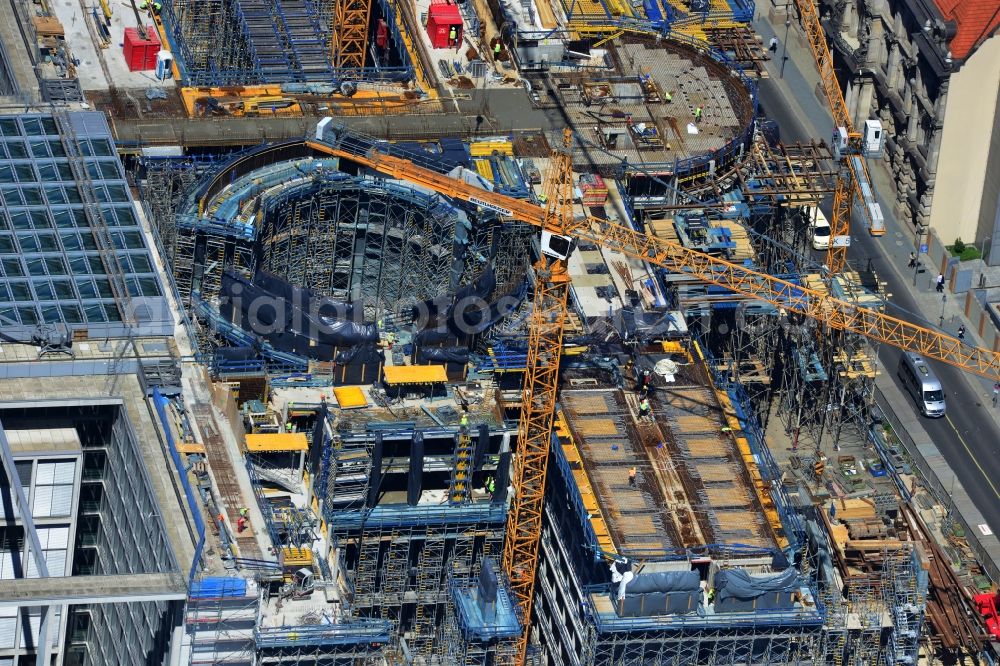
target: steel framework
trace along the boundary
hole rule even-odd
[[[368,25],[371,12],[371,0],[336,0],[333,25],[331,26],[332,40],[332,55],[334,66],[338,68],[354,68],[361,70],[364,66],[367,54],[368,34]]]
[[[364,301],[366,317],[373,319],[419,301],[445,295],[452,290],[451,270],[454,257],[455,218],[430,206],[421,210],[420,200],[383,181],[350,179],[333,182],[317,181],[264,200],[258,238],[261,267],[296,284],[343,301]]]
[[[550,263],[544,256],[535,264],[536,284],[528,342],[527,363],[519,421],[512,482],[516,491],[508,516],[508,526],[504,549],[503,568],[509,579],[526,625],[518,645],[518,663],[524,663],[528,642],[543,515],[545,485],[555,412],[557,387],[570,282],[564,260],[556,259]],[[563,150],[554,151],[544,189],[545,200],[544,219],[548,228],[563,227],[572,216],[573,185],[571,162],[571,133],[566,129]]]
[[[398,22],[394,19],[394,5],[387,0],[338,0],[334,4],[315,0],[168,0],[163,7],[163,22],[184,86],[218,87],[310,82],[329,86],[345,79],[380,81],[403,81],[412,78],[414,71]],[[393,55],[393,65],[365,68],[369,42],[369,25],[373,13],[385,19],[388,31],[386,47]]]
[[[493,209],[512,219],[527,222],[551,232],[571,236],[691,277],[715,284],[815,320],[830,329],[847,331],[905,350],[912,351],[991,379],[1000,379],[1000,352],[971,346],[951,336],[795,283],[777,276],[766,274],[636,230],[612,221],[589,218],[558,220],[533,203],[482,190],[475,186],[429,169],[420,167],[405,159],[370,150],[351,150],[339,140],[345,133],[330,129],[323,140],[308,140],[307,145],[319,151],[347,159],[387,174],[428,187],[440,193]],[[332,143],[328,138],[331,131],[334,135]]]

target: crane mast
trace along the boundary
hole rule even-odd
[[[525,664],[529,636],[544,506],[545,485],[556,405],[558,381],[570,280],[564,259],[558,258],[548,259],[543,253],[534,266],[536,281],[529,332],[526,371],[524,380],[512,479],[516,491],[509,511],[503,557],[503,565],[524,619],[524,629],[518,641],[517,664]],[[568,129],[564,133],[563,150],[554,150],[543,190],[545,198],[543,225],[550,227],[563,227],[572,216],[572,173],[570,151],[572,135]]]
[[[860,182],[870,182],[863,160],[851,160],[850,155],[861,155],[863,138],[855,128],[837,79],[831,52],[828,45],[814,0],[796,0],[809,46],[814,58],[827,101],[834,121],[834,131],[843,128],[847,134],[847,146],[841,146],[840,171],[837,179],[830,225],[830,242],[827,265],[834,274],[842,273],[846,264],[847,245],[839,239],[849,238],[851,217],[855,201],[864,200]],[[870,230],[872,223],[869,211],[862,205]],[[840,137],[834,136],[834,143],[838,141]]]
[[[371,12],[371,0],[335,0],[332,14],[331,37],[332,63],[335,68],[358,70],[364,69],[368,43],[368,23]]]

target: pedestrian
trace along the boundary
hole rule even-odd
[[[992,402],[993,406],[996,407],[998,403],[998,398],[1000,398],[1000,382],[998,382],[993,385]]]
[[[246,529],[247,521],[246,517],[242,516],[238,518],[237,525],[237,532],[242,533]]]
[[[501,40],[497,38],[493,48],[494,60],[499,61],[501,53],[502,47]]]
[[[666,91],[664,95],[664,96],[666,103],[672,103],[672,94],[668,91]]]
[[[492,475],[488,476],[484,484],[484,490],[489,494],[491,499],[493,498],[495,490],[495,480]]]
[[[700,105],[696,107],[694,114],[696,124],[700,124],[702,117],[703,110]]]
[[[944,278],[943,274],[939,273],[936,280],[936,290],[938,293],[942,293],[944,289]]]
[[[287,421],[285,425],[287,434],[288,433],[292,433],[293,431],[293,424],[290,420],[288,421]]]
[[[772,53],[776,53],[778,46],[778,41],[776,37],[771,37],[769,44],[769,51]]]
[[[957,332],[957,338],[960,340],[964,340],[966,329],[964,325],[960,325]]]
[[[467,409],[462,413],[460,420],[460,427],[463,434],[464,434],[468,431],[469,421],[469,417]]]
[[[246,507],[242,507],[240,510],[240,516],[244,518],[248,518],[249,513],[249,509]]]
[[[628,474],[628,485],[631,487],[636,487],[637,468],[634,466],[629,469]]]
[[[651,407],[648,398],[643,397],[639,404],[639,414],[640,418],[644,418],[651,414]]]
[[[910,251],[909,257],[908,268],[915,268],[917,263],[917,253]]]
[[[457,42],[457,33],[456,26],[452,25],[449,30],[449,46],[454,46]]]

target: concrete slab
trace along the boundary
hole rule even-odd
[[[38,83],[33,71],[31,58],[19,27],[17,15],[8,6],[6,11],[0,12],[0,40],[3,44],[3,48],[8,58],[7,67],[22,93],[27,93],[33,98],[37,98],[39,92]]]
[[[141,89],[153,87],[174,87],[173,79],[162,82],[156,80],[153,71],[130,72],[122,50],[125,28],[137,26],[133,12],[120,3],[110,3],[113,12],[110,24],[111,42],[107,49],[102,49],[94,43],[92,25],[88,25],[93,21],[91,3],[86,3],[82,0],[58,0],[49,4],[63,25],[67,40],[74,55],[79,59],[78,74],[82,90],[106,90],[112,85],[118,88],[131,89]],[[144,14],[146,25],[152,25],[152,19]],[[98,16],[104,17],[98,8]]]
[[[134,602],[184,600],[187,595],[187,586],[184,577],[179,574],[133,574],[129,575],[83,576],[52,578],[26,578],[0,581],[0,604],[7,606],[33,606],[60,604],[128,603]]]

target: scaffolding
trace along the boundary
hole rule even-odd
[[[503,524],[480,524],[456,528],[446,527],[402,526],[368,529],[337,534],[336,545],[345,555],[344,560],[353,582],[352,608],[358,617],[384,620],[392,627],[393,645],[405,644],[408,653],[429,663],[434,656],[450,650],[448,618],[454,618],[454,601],[447,584],[449,576],[472,577],[478,575],[483,557],[497,557],[503,537]]]
[[[438,207],[436,196],[426,195],[382,180],[356,179],[325,180],[318,178],[300,187],[289,187],[281,194],[266,198],[261,205],[261,222],[257,232],[262,268],[293,283],[346,302],[363,302],[366,316],[370,321],[400,311],[419,302],[445,295],[452,289],[451,271],[455,255],[455,218],[446,207]]]
[[[185,630],[189,638],[191,656],[189,666],[220,664],[227,666],[256,666],[256,648],[254,640],[254,632],[259,612],[259,593],[256,585],[241,578],[229,577],[206,577],[193,582],[185,613]]]
[[[153,158],[145,157],[140,160],[140,165],[146,177],[140,181],[143,201],[147,202],[152,226],[158,232],[164,255],[163,259],[168,266],[173,266],[177,251],[178,236],[175,216],[187,191],[197,182],[202,168],[193,158]]]
[[[355,3],[347,13],[353,32],[344,36],[348,44],[341,43],[337,54],[331,43],[331,30],[338,27],[329,3],[308,0],[165,0],[161,14],[169,43],[185,86],[202,87],[247,86],[267,84],[321,84],[333,91],[332,85],[346,79],[389,82],[410,81],[413,77],[413,68],[389,2]],[[388,32],[383,62],[372,64],[370,51],[366,48],[368,28],[384,18]],[[340,51],[349,51],[349,58],[339,55]],[[338,11],[337,20],[345,16]],[[360,16],[357,9],[367,10]]]

